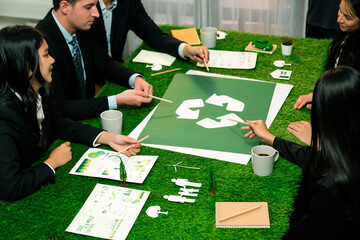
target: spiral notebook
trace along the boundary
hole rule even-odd
[[[216,202],[216,228],[270,228],[270,223],[269,219],[268,206],[267,202]]]

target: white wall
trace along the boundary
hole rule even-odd
[[[36,24],[38,20],[42,19],[46,14],[52,6],[52,0],[0,0],[0,28],[10,25],[25,24]]]

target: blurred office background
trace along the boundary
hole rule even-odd
[[[247,32],[280,35],[285,35],[297,37],[305,37],[306,14],[308,5],[308,0],[142,0],[144,6],[150,16],[157,24],[162,25],[166,24],[196,27],[213,26],[221,30],[231,30]],[[0,0],[0,28],[10,25],[24,24],[31,25],[35,25],[39,20],[43,18],[48,11],[52,6],[52,0]],[[130,32],[124,53],[123,59],[127,59],[138,46],[141,42],[134,33]]]

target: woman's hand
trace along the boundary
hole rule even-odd
[[[260,137],[262,141],[269,145],[272,145],[275,138],[276,137],[269,132],[267,127],[263,120],[257,120],[255,121],[245,121],[250,125],[243,127],[240,128],[243,130],[250,130],[246,135],[245,133],[245,137],[254,138],[252,137],[258,136]]]
[[[71,149],[70,142],[65,142],[58,147],[54,149],[51,153],[49,157],[45,162],[46,163],[50,165],[54,170],[57,168],[62,166],[69,162],[72,158],[72,154]]]
[[[313,93],[310,93],[306,95],[301,95],[298,99],[294,105],[295,110],[296,109],[300,109],[306,105],[307,110],[312,108],[312,104],[311,104],[313,97]]]
[[[136,139],[126,136],[107,132],[103,132],[100,136],[97,142],[97,143],[102,144],[106,144],[108,145],[112,148],[117,151],[120,151],[131,145],[131,147],[126,150],[127,151],[121,152],[127,156],[133,156],[140,152],[140,149],[141,143],[136,140]]]

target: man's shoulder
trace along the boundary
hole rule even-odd
[[[58,38],[56,31],[60,31],[56,24],[55,20],[54,20],[51,11],[52,13],[52,8],[43,19],[39,21],[37,25],[34,27],[36,28],[45,35],[45,39],[50,42]]]

